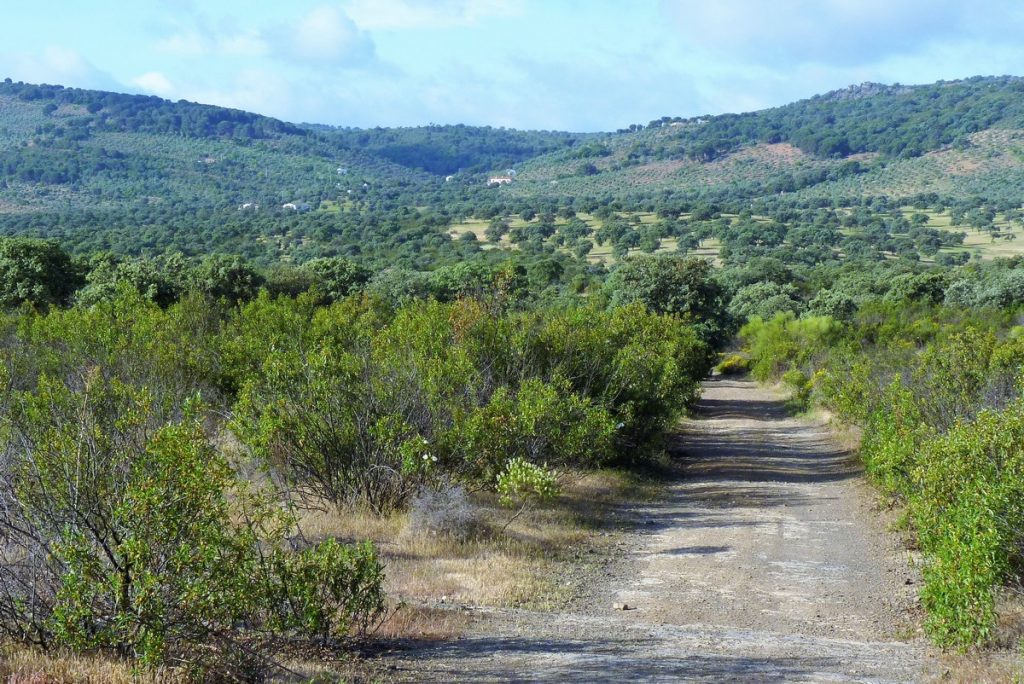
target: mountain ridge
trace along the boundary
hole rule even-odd
[[[391,241],[393,249],[448,250],[446,227],[462,216],[515,211],[523,202],[556,206],[612,197],[636,207],[655,196],[686,202],[778,201],[837,204],[866,196],[909,198],[925,193],[956,201],[978,197],[1019,206],[1024,186],[1024,78],[978,77],[913,86],[863,83],[770,109],[685,119],[667,116],[614,133],[571,133],[454,125],[365,129],[289,123],[245,111],[153,97],[5,81],[0,84],[0,233],[55,237],[75,249],[137,252],[230,250],[263,259],[306,258],[332,245],[349,255],[363,253],[369,239]],[[514,183],[487,188],[488,177],[496,174],[514,176]]]

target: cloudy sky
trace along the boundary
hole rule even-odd
[[[764,108],[864,81],[922,83],[980,75],[1024,74],[1024,4],[1016,0],[645,0],[293,0],[284,3],[253,0],[28,0],[8,3],[0,30],[0,78],[149,94],[240,108],[289,120],[364,127],[450,123],[583,131],[610,130],[668,115],[689,116]]]

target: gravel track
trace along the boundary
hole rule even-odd
[[[917,629],[917,579],[897,538],[886,532],[858,466],[822,422],[789,417],[779,396],[749,381],[719,378],[706,382],[702,399],[674,439],[671,452],[684,463],[684,475],[659,502],[626,507],[622,516],[633,523],[625,534],[624,556],[591,581],[587,593],[566,612],[536,612],[506,609],[468,609],[470,626],[466,637],[451,642],[412,645],[387,660],[391,677],[399,681],[750,681],[905,682],[929,679],[931,656]]]

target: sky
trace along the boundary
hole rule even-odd
[[[26,0],[7,3],[0,26],[0,79],[147,94],[238,108],[291,121],[362,127],[465,123],[525,129],[608,131],[666,116],[693,116],[762,109],[866,81],[913,84],[983,75],[1024,75],[1024,4],[1016,0],[564,0],[146,0]]]

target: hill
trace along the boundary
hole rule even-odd
[[[1020,192],[1024,155],[1024,80],[1016,77],[978,78],[920,86],[887,86],[867,83],[760,112],[685,119],[666,117],[591,141],[580,147],[534,159],[520,170],[518,194],[552,193],[589,194],[670,188],[693,198],[759,197],[788,193],[839,200],[868,194],[907,197],[920,193],[939,193],[954,199],[980,194],[990,199],[1016,198]]]
[[[484,230],[449,231],[469,215],[485,222],[500,215],[590,212],[613,200],[619,210],[651,212],[669,200],[685,212],[695,203],[727,203],[736,214],[742,206],[852,206],[871,196],[907,203],[926,195],[932,205],[991,203],[1003,210],[1021,205],[1024,182],[1024,80],[1016,77],[978,77],[920,86],[862,84],[764,111],[693,118],[665,117],[613,133],[595,134],[498,129],[463,125],[360,129],[289,123],[248,112],[157,98],[6,81],[0,84],[0,232],[54,237],[77,252],[158,253],[173,249],[192,256],[217,251],[236,252],[265,263],[339,254],[420,269],[481,251],[473,242]],[[514,183],[487,188],[488,175],[516,169]]]

